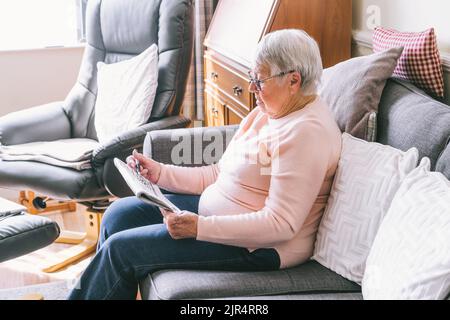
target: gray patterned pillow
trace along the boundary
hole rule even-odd
[[[368,141],[376,141],[376,117],[381,96],[383,90],[387,80],[392,74],[397,64],[397,61],[403,50],[402,46],[366,56],[358,57],[347,60],[324,70],[321,83],[319,90],[319,94],[329,105],[341,130],[361,139]]]

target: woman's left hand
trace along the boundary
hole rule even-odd
[[[187,211],[183,211],[180,213],[176,213],[162,209],[161,211],[164,217],[164,222],[166,225],[169,233],[173,239],[197,238],[197,233],[198,215],[194,213]]]

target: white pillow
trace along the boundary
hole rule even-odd
[[[130,59],[116,63],[110,64],[106,64],[102,62],[97,62],[98,73],[97,77],[98,87],[97,98],[95,106],[95,126],[98,139],[102,143],[124,132],[137,127],[147,122],[150,116],[154,101],[158,82],[158,49],[155,43],[140,54]]]
[[[346,278],[360,284],[362,280],[365,268],[365,262],[382,219],[387,212],[395,193],[408,173],[416,167],[418,160],[418,150],[414,148],[404,152],[389,146],[373,142],[367,142],[345,133],[342,136],[342,148],[341,155],[326,209],[319,227],[313,257],[318,262]]]
[[[430,163],[429,158],[424,158],[419,167],[412,171],[403,182],[395,196],[391,206],[378,231],[367,261],[366,271],[362,283],[362,291],[365,299],[445,299],[450,290],[450,182],[441,173],[429,171]]]

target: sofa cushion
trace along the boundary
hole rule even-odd
[[[391,206],[379,229],[367,260],[367,265],[362,285],[364,299],[413,299],[428,300],[445,299],[450,292],[450,182],[441,173],[429,171],[430,164],[429,159],[424,157],[419,166],[406,177],[394,198]]]
[[[151,274],[140,284],[142,299],[210,299],[217,298],[274,295],[283,295],[293,293],[317,293],[350,292],[360,292],[360,286],[342,277],[314,261],[310,261],[296,267],[292,268],[266,272],[242,272],[173,270],[161,271]]]
[[[308,293],[298,294],[280,295],[258,296],[253,296],[226,298],[232,300],[315,300],[363,300],[362,293],[358,292],[338,292],[334,293],[313,293],[315,294]]]
[[[404,151],[414,147],[418,148],[420,158],[425,156],[431,159],[431,169],[434,170],[439,156],[443,151],[450,136],[450,107],[431,98],[422,91],[413,85],[404,81],[395,79],[390,79],[387,83],[382,95],[379,108],[378,119],[378,137],[377,141],[383,144],[387,144]],[[446,177],[450,177],[448,173]]]
[[[367,257],[380,224],[388,210],[393,198],[405,176],[416,167],[418,160],[418,150],[414,148],[404,152],[387,145],[360,140],[344,132],[342,140],[342,152],[326,208],[323,215],[318,231],[314,251],[313,259],[348,279],[360,283],[363,277]]]
[[[387,51],[374,54],[368,56],[356,57],[340,63],[324,70],[319,90],[319,94],[329,105],[334,114],[337,123],[341,131],[349,133],[356,137],[369,141],[374,141],[376,138],[376,118],[381,95],[387,79],[391,76],[394,69],[397,64],[397,60],[402,52],[402,48],[394,48]]]
[[[444,93],[444,86],[443,73],[434,28],[431,28],[422,32],[401,32],[391,29],[380,27],[376,27],[373,33],[373,48],[374,52],[384,51],[391,48],[400,46],[404,47],[403,53],[399,59],[398,64],[394,72],[394,76],[404,80],[410,81],[419,87],[438,97],[443,97]]]

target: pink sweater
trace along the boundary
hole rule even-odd
[[[307,260],[312,256],[317,229],[328,198],[341,150],[341,133],[326,103],[318,98],[304,108],[279,119],[271,119],[257,107],[244,119],[218,164],[194,168],[167,165],[163,165],[158,185],[169,191],[187,194],[200,194],[198,229],[197,239],[212,242],[248,248],[251,251],[258,248],[275,248],[279,254],[282,268],[294,266]]]

